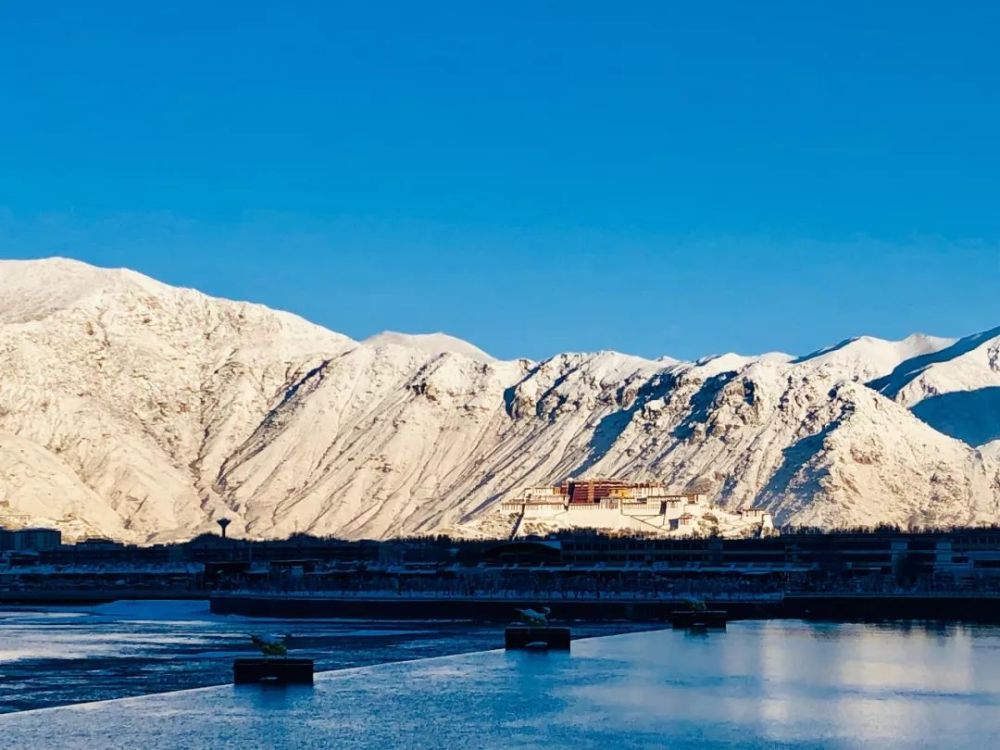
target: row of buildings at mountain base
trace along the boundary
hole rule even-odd
[[[252,541],[205,535],[182,544],[139,547],[101,540],[43,550],[0,561],[0,601],[27,601],[28,592],[90,600],[203,596],[206,591],[255,588],[265,591],[367,592],[376,597],[420,591],[419,597],[501,595],[518,592],[532,600],[541,596],[638,594],[711,595],[808,591],[857,592],[926,591],[1000,593],[1000,528],[931,532],[802,533],[754,538],[615,536],[584,531],[564,532],[543,539],[503,541],[436,538],[355,542],[298,535],[284,540]]]
[[[897,531],[802,533],[753,539],[693,538],[632,538],[583,533],[562,536],[554,549],[540,550],[541,541],[518,541],[495,547],[491,554],[502,564],[516,557],[526,562],[533,556],[544,564],[570,570],[616,571],[678,579],[741,581],[747,585],[769,580],[788,590],[845,590],[861,592],[897,587],[904,589],[955,591],[980,590],[1000,591],[1000,527],[912,533]]]
[[[47,528],[22,528],[13,530],[0,528],[0,554],[7,553],[36,552],[53,549],[59,547],[62,541],[62,536],[59,530]]]
[[[609,479],[569,480],[556,486],[526,488],[517,498],[501,501],[498,510],[500,515],[509,519],[511,539],[563,529],[592,529],[621,533],[688,536],[722,534],[731,536],[764,535],[774,530],[772,515],[763,509],[748,508],[733,512],[714,506],[703,493],[671,491],[666,485],[655,483],[638,483]]]

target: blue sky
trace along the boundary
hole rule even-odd
[[[70,256],[100,264],[130,266],[166,281],[286,308],[359,339],[380,330],[448,331],[501,356],[543,357],[561,350],[610,349],[689,358],[720,351],[806,351],[862,332],[895,338],[916,330],[956,336],[1000,325],[1000,62],[995,43],[1000,14],[997,3],[517,3],[43,3],[0,2],[0,257]]]

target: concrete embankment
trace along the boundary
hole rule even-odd
[[[279,595],[224,594],[211,597],[212,613],[281,618],[345,618],[418,620],[437,619],[455,619],[494,622],[508,622],[516,609],[548,607],[554,620],[626,620],[645,621],[668,620],[671,612],[688,605],[684,599],[641,599],[597,598],[560,599],[517,597],[451,597]],[[1000,622],[1000,595],[931,594],[790,594],[758,599],[708,599],[705,603],[711,609],[725,610],[730,620],[791,618],[854,621],[911,619]]]
[[[214,594],[205,591],[111,587],[87,589],[0,590],[0,605],[83,605],[125,600],[184,600],[209,599],[212,613],[233,614],[255,617],[394,619],[405,620],[446,619],[488,622],[508,622],[515,609],[549,607],[555,619],[602,621],[621,620],[648,621],[669,620],[671,612],[688,606],[686,599],[598,598],[556,598],[526,595],[505,597],[307,594]],[[708,608],[726,610],[730,620],[787,618],[844,621],[909,620],[943,620],[1000,623],[1000,595],[991,593],[847,594],[788,593],[749,598],[708,597],[705,602]]]
[[[209,598],[209,592],[202,590],[170,589],[151,589],[120,587],[113,588],[0,590],[0,604],[15,605],[61,605],[98,604],[116,601],[137,600],[196,600]]]
[[[672,611],[687,604],[681,600],[656,599],[644,600],[604,598],[555,599],[520,597],[417,597],[397,596],[371,597],[349,596],[239,595],[226,594],[211,597],[212,613],[267,617],[397,619],[406,620],[451,619],[490,622],[509,622],[517,609],[548,607],[553,618],[563,620],[589,620],[593,621],[624,620],[647,621],[668,620]],[[710,607],[728,610],[730,619],[759,619],[777,616],[778,601],[721,601],[709,601]]]
[[[989,593],[966,594],[962,593],[918,593],[917,594],[788,594],[783,598],[780,616],[788,618],[846,621],[910,620],[941,620],[1000,623],[1000,595]]]

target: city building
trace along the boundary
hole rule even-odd
[[[740,534],[774,529],[770,513],[763,509],[754,509],[733,513],[714,506],[704,493],[672,490],[664,484],[595,478],[591,479],[568,480],[558,485],[527,488],[516,497],[502,501],[499,506],[499,513],[512,518],[510,538],[560,529],[587,528],[626,534],[692,534],[701,530],[708,535],[725,529]]]
[[[61,545],[62,537],[60,530],[44,528],[23,528],[14,530],[0,529],[0,551],[26,552],[31,551],[38,552],[57,548]]]

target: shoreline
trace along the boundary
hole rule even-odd
[[[352,596],[311,594],[215,594],[210,599],[210,610],[216,614],[233,614],[251,617],[317,618],[329,617],[407,620],[451,618],[485,622],[508,622],[516,609],[550,607],[553,620],[578,621],[668,621],[672,612],[687,607],[689,600],[684,598],[646,598],[602,597],[558,598],[549,596],[475,597]],[[856,620],[934,620],[1000,623],[1000,594],[933,593],[855,594],[825,593],[821,594],[786,594],[733,597],[708,597],[704,601],[708,609],[725,610],[729,620],[764,619],[784,619],[849,621]]]
[[[516,609],[549,607],[555,620],[593,622],[628,621],[641,622],[669,622],[671,612],[689,607],[690,598],[701,598],[709,609],[725,610],[729,620],[786,619],[845,621],[915,620],[963,621],[1000,624],[1000,593],[986,592],[824,592],[712,594],[701,596],[647,597],[609,594],[605,596],[558,596],[543,592],[514,592],[501,596],[452,595],[438,592],[397,594],[390,592],[306,592],[272,593],[150,590],[133,588],[84,590],[62,589],[0,591],[0,606],[14,607],[96,605],[119,601],[206,601],[212,614],[267,618],[390,620],[458,620],[487,623],[510,622]]]

